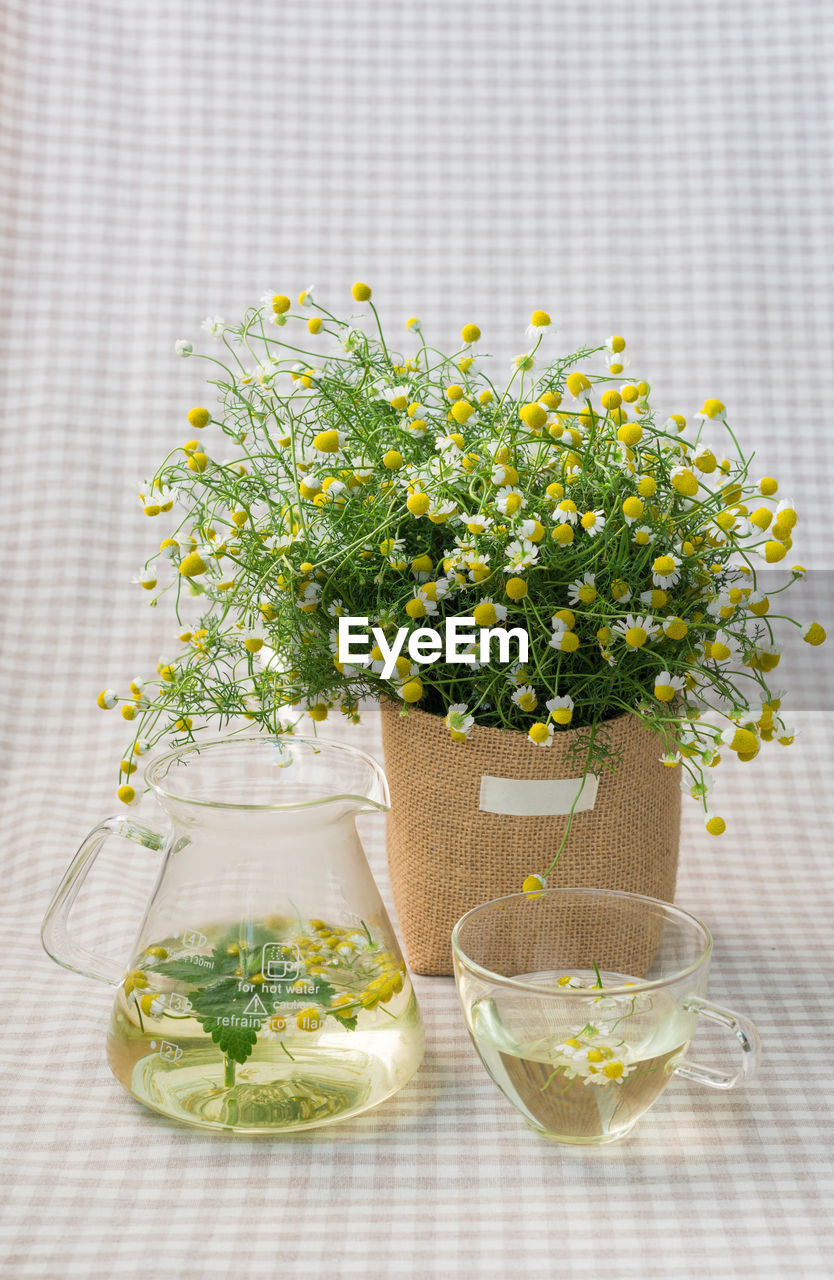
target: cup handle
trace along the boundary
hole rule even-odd
[[[165,842],[163,837],[150,829],[124,818],[112,817],[97,825],[86,837],[69,867],[46,912],[41,931],[43,946],[52,959],[67,969],[117,987],[124,976],[124,964],[105,957],[99,956],[74,940],[69,931],[69,916],[84,881],[106,840],[114,836],[130,840],[147,848],[161,851]]]
[[[683,1003],[683,1010],[696,1014],[721,1025],[733,1032],[742,1050],[741,1068],[734,1074],[686,1060],[677,1063],[673,1073],[719,1090],[731,1090],[744,1080],[751,1080],[758,1070],[761,1054],[760,1038],[753,1022],[748,1018],[697,996],[690,996]]]

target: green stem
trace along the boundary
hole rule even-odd
[[[565,830],[558,849],[551,863],[544,874],[545,880],[551,874],[559,859],[567,841],[571,828],[576,806],[580,798],[589,773],[594,751],[594,742],[598,723],[594,723],[591,727],[588,745],[581,783],[569,811]]]
[[[225,1055],[224,1060],[224,1086],[229,1089],[235,1085],[236,1075],[236,1064],[235,1060]]]

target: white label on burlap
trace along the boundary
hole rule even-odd
[[[589,773],[582,787],[582,779],[549,779],[545,780],[513,779],[482,775],[481,782],[479,807],[481,811],[510,816],[556,816],[569,814],[575,801],[574,813],[594,809],[599,783],[599,778]],[[581,795],[576,800],[581,787]]]

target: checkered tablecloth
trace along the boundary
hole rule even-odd
[[[834,20],[823,0],[605,4],[527,0],[483,5],[427,0],[416,6],[322,3],[5,0],[0,7],[0,269],[3,283],[0,658],[0,889],[0,1266],[4,1279],[220,1280],[229,1276],[498,1277],[821,1277],[832,1273],[831,966],[831,707],[804,676],[797,745],[720,771],[727,836],[710,841],[694,808],[685,808],[678,901],[708,921],[716,937],[711,994],[757,1020],[766,1054],[759,1082],[724,1095],[676,1080],[625,1144],[596,1152],[561,1150],[529,1132],[486,1077],[466,1036],[451,980],[417,979],[430,1046],[415,1081],[384,1107],[337,1128],[276,1141],[225,1140],[180,1129],[132,1102],[110,1076],[102,1054],[110,992],[53,967],[40,950],[37,927],[54,886],[85,829],[110,809],[121,731],[94,707],[97,691],[148,671],[172,643],[171,622],[127,584],[157,533],[136,511],[136,484],[182,436],[183,411],[204,399],[199,369],[172,356],[174,339],[196,337],[205,314],[234,316],[266,290],[294,293],[312,282],[338,308],[355,278],[368,279],[391,326],[416,313],[441,345],[473,319],[503,361],[518,352],[531,307],[548,307],[566,345],[622,332],[663,407],[692,414],[708,394],[722,397],[743,440],[801,510],[796,552],[826,583],[830,502],[831,168],[828,147]],[[86,924],[100,943],[126,951],[156,864],[138,851],[127,868],[116,853],[91,885]],[[371,864],[387,895],[381,827],[365,822]],[[353,741],[378,751],[378,727],[372,714]]]

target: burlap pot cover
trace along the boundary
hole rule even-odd
[[[429,975],[452,974],[450,932],[461,915],[480,903],[518,891],[527,873],[544,870],[556,854],[568,817],[540,812],[551,807],[547,788],[534,788],[533,812],[522,815],[487,810],[514,806],[512,780],[580,779],[584,753],[570,757],[570,745],[586,730],[557,730],[549,748],[538,747],[520,732],[478,726],[466,743],[454,743],[441,717],[412,708],[403,716],[403,703],[381,702],[385,765],[391,793],[391,809],[387,817],[387,852],[393,894],[409,963],[414,972]],[[660,760],[664,745],[634,715],[626,714],[606,722],[603,733],[617,768],[604,768],[583,798],[594,807],[575,812],[568,842],[548,883],[549,887],[570,886],[618,889],[672,901],[677,871],[681,800],[679,770],[665,767]],[[519,806],[530,807],[524,793]]]

